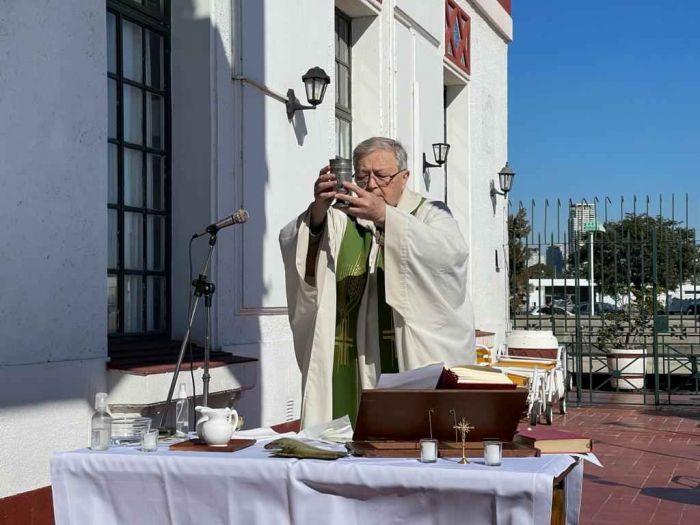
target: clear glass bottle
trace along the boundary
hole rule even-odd
[[[111,429],[111,417],[107,411],[107,393],[101,392],[96,394],[95,399],[95,412],[92,417],[91,422],[91,441],[90,448],[93,450],[106,450],[110,447]]]
[[[187,396],[186,383],[180,383],[176,405],[176,436],[181,437],[187,437],[189,432],[189,405]]]

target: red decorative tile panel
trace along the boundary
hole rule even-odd
[[[460,8],[454,0],[446,0],[445,7],[445,54],[451,61],[468,74],[471,74],[470,53],[470,42],[471,22],[470,18],[465,11]]]
[[[511,14],[511,0],[498,0],[501,5],[508,13],[509,14]]]

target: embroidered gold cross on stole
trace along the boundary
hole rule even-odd
[[[335,346],[338,351],[336,365],[345,365],[349,364],[349,358],[350,352],[353,347],[354,340],[349,333],[349,320],[344,318],[341,322],[340,333],[335,339]]]

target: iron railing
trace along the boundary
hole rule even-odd
[[[514,329],[550,330],[567,349],[567,371],[577,401],[594,402],[599,399],[658,404],[680,404],[699,393],[698,357],[700,352],[700,251],[695,230],[689,224],[688,195],[678,204],[675,195],[665,204],[661,195],[658,201],[620,198],[619,207],[609,198],[550,203],[547,198],[541,207],[532,200],[528,210],[521,201],[515,206],[510,202],[509,215],[526,214],[532,229],[509,239],[512,325]],[[623,346],[638,350],[629,358],[615,355],[611,339],[629,340]]]

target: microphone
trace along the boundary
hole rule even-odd
[[[248,220],[249,216],[248,212],[245,209],[241,208],[233,214],[222,219],[215,223],[211,224],[202,232],[194,234],[193,239],[207,234],[214,235],[221,229],[237,224],[243,224]]]

